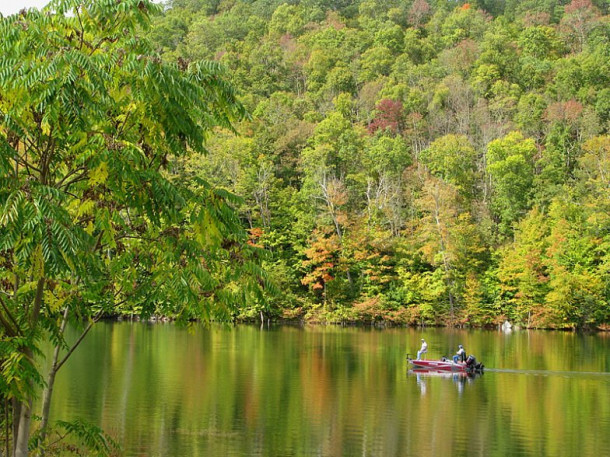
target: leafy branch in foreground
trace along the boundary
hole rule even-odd
[[[248,238],[233,210],[233,197],[201,181],[193,185],[174,163],[194,152],[205,153],[204,142],[214,127],[231,128],[231,122],[246,115],[231,86],[224,81],[223,68],[214,63],[170,64],[162,62],[138,31],[160,7],[147,0],[98,1],[88,0],[55,0],[41,11],[32,10],[0,19],[0,193],[0,335],[2,339],[2,394],[14,402],[13,454],[27,456],[32,403],[36,386],[42,384],[36,369],[37,341],[49,334],[57,347],[46,383],[38,444],[44,449],[54,375],[83,338],[70,343],[62,337],[67,322],[85,323],[82,337],[101,315],[135,307],[145,314],[160,312],[180,318],[229,319],[249,296],[260,295],[261,274],[257,250],[247,243]]]

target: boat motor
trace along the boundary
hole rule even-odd
[[[476,371],[482,371],[484,367],[482,363],[477,363],[476,359],[473,355],[469,355],[467,359],[466,360],[466,365],[469,370]]]

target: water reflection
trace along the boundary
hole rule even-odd
[[[417,383],[420,388],[421,395],[424,396],[426,395],[426,384],[425,380],[420,373],[416,373],[417,381]]]
[[[79,417],[102,427],[122,444],[125,456],[213,457],[298,455],[351,456],[465,455],[469,453],[490,456],[535,455],[604,455],[610,445],[610,376],[590,375],[610,371],[610,338],[603,335],[515,331],[511,333],[430,329],[369,329],[326,327],[274,327],[198,328],[184,329],[173,325],[105,324],[97,326],[59,374],[52,412],[54,419],[70,420]],[[461,373],[438,374],[409,370],[403,354],[417,345],[423,336],[434,353],[445,353],[459,343],[474,349],[489,369],[484,376],[468,377]],[[553,374],[579,371],[578,377]]]
[[[426,378],[439,378],[452,381],[460,395],[464,392],[464,386],[468,384],[472,384],[476,378],[483,376],[483,373],[453,372],[449,371],[415,368],[407,371],[407,376],[416,378],[416,383],[419,387],[422,396],[426,395],[427,391],[427,387]]]

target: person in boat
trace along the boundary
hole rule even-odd
[[[421,356],[426,353],[427,353],[427,350],[428,346],[424,338],[421,339],[422,345],[420,349],[417,353],[417,359],[415,360],[421,360]]]
[[[458,347],[458,351],[457,351],[456,355],[453,356],[453,360],[455,364],[459,361],[464,362],[466,361],[466,352],[463,347],[464,346],[460,344]]]

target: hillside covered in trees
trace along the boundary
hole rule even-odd
[[[219,61],[251,116],[235,125],[237,134],[219,129],[208,143],[208,153],[177,163],[183,173],[202,178],[243,198],[238,210],[255,244],[267,250],[265,266],[281,294],[270,294],[242,317],[288,317],[330,322],[383,321],[401,324],[493,325],[507,319],[527,327],[560,328],[608,327],[610,315],[610,3],[606,0],[483,0],[470,2],[439,0],[172,0],[149,33],[165,60],[183,65],[200,59]]]

